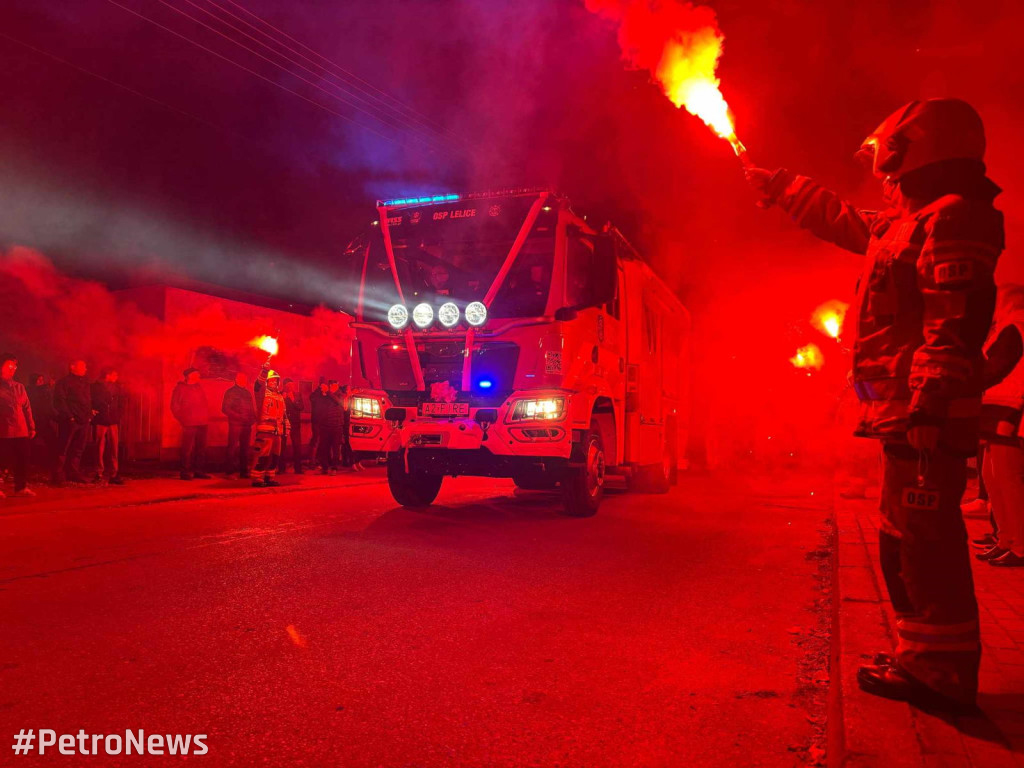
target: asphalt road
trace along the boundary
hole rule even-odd
[[[797,765],[813,760],[820,745],[824,708],[827,607],[821,601],[829,488],[814,478],[794,475],[787,487],[751,478],[688,478],[668,496],[614,494],[590,520],[561,517],[553,495],[514,492],[510,482],[471,479],[447,480],[437,504],[426,513],[397,509],[381,481],[343,488],[73,510],[42,504],[0,519],[0,727],[3,765],[162,765],[182,758],[12,755],[12,737],[21,727],[105,735],[143,728],[148,733],[207,734],[208,755],[189,759],[206,765],[429,766]]]

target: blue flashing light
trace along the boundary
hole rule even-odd
[[[384,201],[383,205],[388,207],[429,203],[457,201],[461,199],[460,194],[447,194],[418,197],[398,198]]]
[[[488,379],[483,379],[478,382],[478,384],[481,389],[489,389],[493,386],[493,382]]]

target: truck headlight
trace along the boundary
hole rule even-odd
[[[511,421],[553,421],[562,419],[564,415],[565,397],[521,400],[517,401],[513,410]]]
[[[356,396],[351,398],[350,403],[350,413],[353,418],[381,418],[381,410],[379,401],[370,397]]]
[[[396,330],[404,328],[409,319],[409,314],[407,308],[401,304],[396,304],[388,309],[387,317],[388,323]]]
[[[466,321],[472,326],[477,327],[483,325],[487,317],[487,308],[482,302],[474,301],[467,305],[465,311]]]
[[[423,329],[430,325],[433,321],[434,315],[433,309],[428,303],[419,303],[413,310],[412,315],[413,323],[419,328]]]
[[[438,310],[438,319],[442,326],[446,328],[450,328],[454,326],[458,323],[460,315],[460,311],[457,305],[452,302],[445,302]]]

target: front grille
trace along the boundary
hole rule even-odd
[[[468,402],[475,407],[500,405],[512,391],[519,351],[518,345],[511,342],[485,342],[474,346],[472,366],[472,391],[460,394],[459,401]],[[465,349],[464,338],[439,341],[417,341],[417,350],[427,391],[433,383],[447,381],[457,389],[461,387],[462,371]],[[416,406],[426,398],[425,393],[417,392],[408,353],[404,345],[388,344],[380,346],[378,353],[382,385],[396,406]],[[477,385],[482,379],[491,382],[491,388],[483,392]]]

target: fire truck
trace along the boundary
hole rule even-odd
[[[547,189],[381,200],[371,235],[353,242],[348,252],[363,263],[354,329],[349,438],[357,457],[386,459],[388,483],[395,500],[406,507],[424,507],[433,503],[446,476],[468,475],[511,478],[520,489],[560,491],[566,514],[587,517],[597,511],[609,476],[622,476],[630,487],[666,493],[684,461],[689,417],[689,312],[614,227],[594,228],[573,211],[567,198]]]

